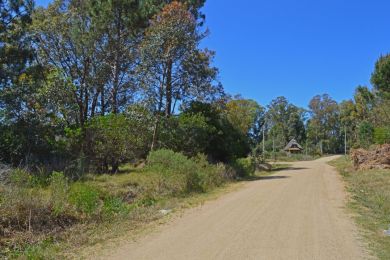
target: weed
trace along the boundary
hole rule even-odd
[[[99,193],[97,189],[89,185],[82,183],[76,183],[71,186],[69,197],[69,202],[76,207],[76,210],[79,211],[88,216],[90,216],[96,212],[99,206],[100,199],[99,198]]]

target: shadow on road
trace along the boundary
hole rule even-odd
[[[288,167],[283,169],[277,170],[278,169],[274,170],[280,172],[285,171],[296,171],[308,169],[310,168],[302,167]]]
[[[249,178],[248,177],[248,181],[252,181],[269,180],[273,180],[282,179],[291,178],[288,176],[254,176]]]

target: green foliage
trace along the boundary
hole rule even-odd
[[[227,103],[226,106],[227,117],[231,124],[238,128],[244,135],[248,135],[252,133],[257,124],[261,123],[264,119],[264,108],[259,105],[256,101],[248,99],[243,99],[239,97],[232,100]]]
[[[64,175],[62,172],[53,172],[50,181],[51,201],[53,213],[56,217],[64,213],[67,207],[69,192],[69,185],[68,180]]]
[[[23,169],[18,168],[14,170],[13,170],[10,176],[10,180],[12,184],[18,187],[27,188],[28,188],[32,187],[34,183],[33,178],[33,177],[30,173]]]
[[[175,151],[180,152],[188,156],[194,156],[200,153],[205,153],[208,144],[214,132],[216,131],[214,127],[208,123],[207,118],[200,114],[195,114],[183,113],[176,117],[162,118],[161,120],[158,147],[168,148]]]
[[[118,170],[119,164],[134,159],[139,158],[146,154],[149,145],[151,133],[150,123],[144,115],[145,111],[133,110],[135,111],[128,112],[128,115],[120,114],[112,114],[102,117],[97,117],[90,121],[86,128],[88,139],[89,148],[88,155],[94,162],[99,172],[108,172],[108,165],[110,164],[112,168],[111,172],[116,173]]]
[[[219,165],[214,166],[208,163],[205,156],[198,156],[192,159],[190,159],[180,153],[176,153],[170,150],[161,149],[150,153],[147,160],[147,169],[150,171],[161,174],[160,186],[170,187],[172,193],[175,194],[186,192],[204,192],[223,183],[224,179],[224,168]]]
[[[246,158],[240,158],[236,160],[233,162],[233,166],[237,172],[238,176],[243,177],[247,177],[251,176],[255,173],[256,169],[256,165],[254,160],[252,157],[248,157]]]
[[[250,153],[250,148],[248,136],[244,134],[234,126],[231,123],[222,109],[215,104],[211,104],[199,102],[193,102],[186,107],[183,113],[193,115],[200,115],[204,117],[211,131],[207,141],[207,145],[205,147],[205,153],[214,160],[217,161],[227,162],[236,158],[245,156]]]
[[[141,88],[147,97],[147,101],[160,113],[164,111],[165,116],[170,116],[175,109],[174,103],[179,102],[185,103],[198,99],[207,100],[217,95],[220,89],[218,84],[214,87],[218,70],[210,65],[214,55],[214,52],[199,49],[199,43],[205,36],[198,27],[200,27],[195,17],[187,7],[181,3],[176,1],[171,1],[162,8],[161,12],[157,13],[150,21],[150,25],[145,31],[144,37],[140,45],[140,61],[137,71],[139,75]]]
[[[358,137],[359,143],[362,147],[367,148],[372,144],[373,140],[374,129],[372,125],[368,122],[366,121],[362,121],[358,127]]]
[[[389,55],[381,56],[375,65],[375,69],[372,75],[371,81],[375,88],[380,93],[381,97],[382,97],[386,99],[390,99],[390,55],[388,54]]]
[[[267,140],[273,143],[269,143],[268,148],[275,149],[275,151],[282,150],[289,141],[294,138],[300,143],[306,140],[306,131],[304,123],[306,114],[306,111],[290,103],[286,98],[282,96],[272,100],[268,106],[268,110],[266,114],[266,121],[267,125],[263,126],[267,128]],[[260,136],[259,142],[263,141],[262,140],[262,136]]]
[[[374,131],[373,135],[374,137],[374,142],[377,144],[386,144],[390,143],[390,127],[384,127],[380,128],[375,128]]]
[[[93,215],[97,210],[99,206],[100,201],[99,196],[99,191],[95,188],[86,184],[79,182],[74,184],[73,184],[70,189],[69,197],[69,201],[76,209],[77,210],[89,216]]]
[[[329,95],[325,94],[323,95],[318,95],[312,98],[309,105],[311,116],[311,118],[308,122],[307,130],[309,142],[317,146],[321,155],[325,153],[337,153],[342,151],[342,135],[340,122],[339,117],[339,107],[336,101],[332,99]]]
[[[130,210],[129,206],[125,203],[124,204],[123,200],[117,197],[108,197],[103,201],[102,214],[105,217],[109,219],[115,216],[128,214]]]

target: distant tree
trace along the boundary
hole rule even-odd
[[[371,123],[367,121],[363,121],[359,124],[358,129],[358,137],[359,145],[364,148],[368,148],[373,142],[374,129]]]
[[[243,134],[242,131],[233,126],[227,117],[225,112],[217,105],[213,104],[198,102],[192,102],[183,113],[193,115],[201,115],[206,120],[207,124],[211,130],[205,150],[205,152],[212,160],[226,162],[234,160],[234,159],[244,157],[248,155],[250,151],[250,141],[247,135]]]
[[[318,147],[320,153],[336,153],[342,150],[342,142],[341,127],[339,119],[339,107],[336,101],[332,99],[328,94],[324,94],[313,97],[309,104],[311,118],[308,122],[308,136],[310,141]]]
[[[359,123],[359,121],[356,104],[351,100],[344,100],[346,101],[342,101],[339,105],[340,115],[340,119],[341,127],[345,130],[347,131],[347,137],[348,147],[352,147],[356,146],[356,144],[358,136],[356,130]]]
[[[373,109],[375,105],[375,95],[365,86],[358,86],[355,91],[354,98],[354,99],[356,106],[356,115],[357,119],[362,120],[369,118]]]
[[[226,105],[226,111],[228,119],[232,124],[234,126],[238,128],[243,134],[247,135],[254,134],[255,129],[259,121],[264,121],[264,108],[259,105],[256,101],[248,99],[244,99],[240,97],[236,97],[236,98],[230,101]]]
[[[306,111],[288,102],[288,100],[284,97],[279,97],[271,101],[270,105],[268,105],[267,118],[267,122],[269,129],[269,133],[273,140],[273,142],[276,146],[275,149],[281,149],[293,138],[297,139],[298,142],[301,142],[305,140],[306,136],[304,123]]]
[[[390,54],[382,56],[381,56],[375,65],[375,69],[372,75],[371,80],[372,83],[375,89],[378,91],[379,95],[385,99],[390,99]]]

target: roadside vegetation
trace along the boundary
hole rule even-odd
[[[170,150],[159,150],[149,154],[145,167],[137,168],[129,164],[120,167],[120,172],[115,175],[102,174],[96,175],[89,174],[76,181],[72,181],[60,172],[54,172],[49,179],[41,179],[23,170],[14,170],[9,177],[10,183],[1,186],[0,223],[2,257],[13,257],[26,256],[30,258],[46,258],[53,255],[65,253],[63,248],[86,245],[99,241],[104,237],[108,238],[117,234],[118,229],[114,225],[124,226],[123,222],[129,225],[133,228],[160,218],[164,215],[160,210],[172,211],[176,208],[179,201],[212,191],[221,186],[236,179],[238,171],[242,179],[253,175],[255,167],[243,162],[237,162],[238,170],[223,164],[210,164],[204,156],[189,158],[180,153],[176,153]],[[114,229],[104,235],[97,230],[109,226]],[[100,234],[97,240],[95,232]]]
[[[363,170],[355,171],[351,160],[347,157],[342,157],[330,163],[330,164],[336,167],[343,177],[347,185],[348,190],[351,194],[351,198],[349,202],[349,206],[353,213],[357,222],[360,226],[367,243],[373,255],[375,255],[380,259],[390,259],[390,237],[384,235],[384,230],[390,230],[390,170]]]
[[[344,152],[346,136],[348,148],[368,147],[373,144],[389,143],[390,107],[390,55],[379,57],[372,78],[373,88],[357,87],[353,99],[338,103],[327,94],[317,95],[310,101],[307,109],[296,106],[282,96],[274,99],[267,105],[239,96],[226,93],[219,79],[219,71],[213,64],[215,52],[206,48],[201,48],[203,39],[208,35],[202,10],[206,0],[95,1],[91,0],[54,0],[46,7],[36,7],[31,0],[0,0],[0,167],[0,257],[48,256],[51,249],[61,252],[68,244],[70,248],[84,245],[98,237],[105,239],[104,230],[113,229],[121,223],[132,226],[158,218],[159,210],[169,208],[173,201],[195,197],[213,192],[227,182],[252,178],[256,170],[269,168],[266,162],[273,159],[281,161],[308,160],[324,155]],[[293,137],[304,149],[301,154],[291,155],[282,151]]]
[[[234,166],[219,164],[210,164],[203,155],[189,158],[180,153],[176,153],[170,150],[158,150],[149,154],[144,167],[127,164],[120,167],[118,174],[87,174],[77,181],[73,181],[60,172],[54,172],[49,179],[44,179],[33,176],[23,170],[14,170],[9,177],[10,183],[0,186],[1,190],[0,218],[1,236],[0,243],[2,250],[0,256],[8,258],[26,257],[33,259],[44,259],[61,256],[70,257],[83,248],[125,234],[130,231],[134,233],[140,232],[151,223],[161,219],[167,214],[185,207],[194,206],[233,186],[228,184],[238,179],[249,180],[271,174],[273,172],[257,172],[254,160],[248,159],[237,160]],[[272,171],[282,170],[289,165],[275,164]]]

